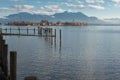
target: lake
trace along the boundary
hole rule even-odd
[[[56,43],[55,44],[54,38],[49,38],[37,36],[5,36],[6,43],[9,45],[9,51],[17,51],[17,80],[24,80],[24,77],[29,76],[36,76],[40,80],[120,80],[120,26],[94,26],[78,27],[74,27],[69,26],[65,27],[52,27],[58,30],[57,31]],[[59,31],[61,28],[62,32],[61,42],[60,43],[59,35]],[[3,28],[7,27],[8,26],[3,26]]]

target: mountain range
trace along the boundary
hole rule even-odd
[[[74,12],[68,12],[66,11],[62,13],[57,13],[53,15],[44,15],[36,14],[32,14],[25,12],[23,12],[15,14],[11,14],[7,16],[4,18],[0,18],[0,23],[4,23],[16,21],[27,21],[40,22],[42,20],[47,20],[51,22],[55,22],[59,21],[64,22],[69,22],[73,21],[80,22],[95,23],[95,24],[99,23],[103,23],[104,22],[96,17],[91,17],[93,16],[90,17],[84,14],[85,13],[77,12],[72,13]]]

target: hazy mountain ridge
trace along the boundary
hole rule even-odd
[[[80,12],[72,13],[74,12],[66,12],[66,11],[62,13],[57,13],[53,15],[46,15],[32,14],[24,12],[23,12],[16,14],[12,14],[8,16],[6,16],[6,19],[2,19],[1,17],[0,22],[3,23],[15,21],[27,21],[40,22],[42,20],[47,20],[53,22],[61,21],[62,22],[71,22],[72,21],[81,22],[96,23],[101,23],[104,21],[97,19],[99,18],[92,16],[94,17],[89,17],[86,15]]]

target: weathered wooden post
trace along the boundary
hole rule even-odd
[[[38,36],[39,34],[39,26],[38,28]]]
[[[53,34],[53,29],[51,27],[51,38]]]
[[[51,37],[50,35],[51,39],[51,43],[53,46],[53,29],[51,27]]]
[[[0,28],[0,35],[2,35],[2,28]]]
[[[56,38],[56,29],[54,29],[54,35]]]
[[[2,43],[3,37],[4,36],[0,35],[0,65],[2,65]]]
[[[60,43],[61,41],[61,28],[60,30]]]
[[[61,28],[60,31],[60,41],[59,46],[60,44],[60,51],[61,49]]]
[[[4,48],[3,61],[3,70],[6,77],[8,76],[8,45],[6,44],[5,43]]]
[[[35,27],[34,29],[34,36],[35,34]]]
[[[23,80],[37,80],[37,77],[33,76],[28,76],[30,77],[25,77],[25,79]]]
[[[4,52],[4,48],[5,40],[2,40],[1,43],[1,59],[2,63],[1,61],[2,67],[2,69],[4,69],[4,65],[3,67],[4,61],[4,56],[3,58]]]
[[[42,32],[43,28],[41,27],[39,28],[38,29],[38,35],[42,36],[42,34],[43,30]]]
[[[54,39],[54,44],[56,49],[56,28],[54,31],[54,36],[55,34]]]
[[[20,36],[20,27],[18,27],[19,34]]]
[[[29,32],[28,30],[28,26],[27,28],[27,36]]]
[[[17,59],[17,53],[15,51],[11,51],[10,54],[10,80],[16,80],[16,71]]]

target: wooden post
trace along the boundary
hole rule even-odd
[[[51,29],[51,38],[53,34],[53,32],[52,27]]]
[[[4,48],[3,61],[3,70],[6,77],[8,76],[8,44],[7,46],[5,43]]]
[[[1,59],[2,63],[1,61],[2,66],[2,70],[4,68],[3,63],[4,65],[4,56],[3,58],[4,52],[4,48],[5,40],[2,40],[1,43],[2,43],[1,46]]]
[[[20,27],[18,27],[19,34],[20,36]]]
[[[2,34],[2,28],[0,28],[0,34]]]
[[[41,26],[40,30],[41,28],[40,33],[41,37],[43,34],[43,28]]]
[[[56,28],[54,31],[55,38],[54,36],[54,43],[56,49]]]
[[[15,51],[11,51],[13,52],[10,52],[10,80],[16,80],[16,71],[17,59],[17,53]]]
[[[61,28],[60,30],[60,43],[61,41]]]
[[[51,37],[50,35],[51,39],[51,43],[53,46],[53,35],[52,37],[53,33],[53,29],[51,27]]]
[[[34,36],[35,34],[35,27],[34,29]]]
[[[2,42],[3,38],[4,37],[0,36],[0,65],[2,65]]]
[[[60,30],[60,44],[59,42],[60,48],[59,48],[61,52],[61,28]]]
[[[38,36],[39,34],[39,26],[38,28]]]
[[[54,30],[55,34],[54,34],[56,38],[56,29]]]
[[[27,36],[29,32],[28,30],[28,26],[27,28]]]

